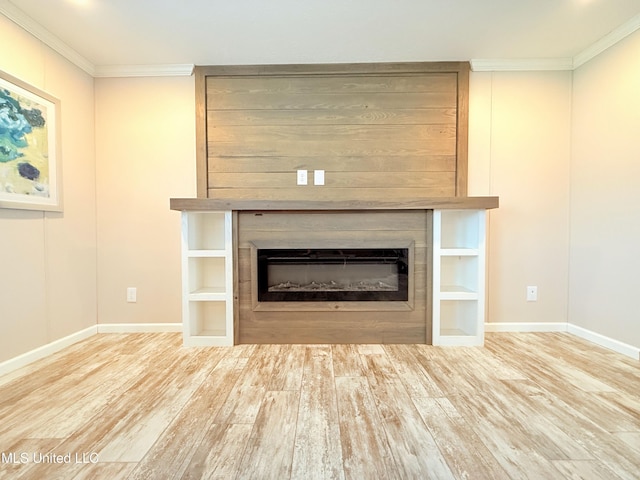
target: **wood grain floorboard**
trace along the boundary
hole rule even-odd
[[[392,363],[386,355],[365,355],[367,376],[377,408],[380,413],[382,426],[386,432],[395,462],[399,478],[408,479],[439,478],[451,478],[453,475],[432,436],[423,422]]]
[[[413,357],[411,352],[429,349],[429,347],[404,345],[391,345],[385,347],[391,360],[425,425],[437,443],[440,450],[455,478],[507,479],[506,473],[467,421],[453,406],[425,371],[419,367],[419,363]]]
[[[379,427],[381,420],[366,378],[362,377],[336,377],[336,384],[337,399],[340,423],[340,432],[345,478],[349,479],[376,478],[384,479],[395,478],[396,469],[387,437]]]
[[[299,403],[299,391],[267,391],[263,403],[256,419],[249,443],[240,463],[237,478],[244,479],[270,479],[277,480],[291,477],[291,462],[295,438]]]
[[[334,375],[337,377],[342,377],[363,376],[364,372],[362,360],[357,345],[349,344],[337,344],[331,346],[332,350],[332,355]]]
[[[222,424],[254,423],[274,371],[275,366],[280,356],[281,345],[259,345],[249,358],[241,376],[223,404],[214,422]]]
[[[488,333],[485,348],[414,345],[240,345],[235,347],[183,348],[180,333],[97,335],[0,378],[0,478],[23,479],[306,479],[519,479],[640,479],[640,363],[565,333]]]
[[[288,390],[299,391],[301,387],[305,355],[305,347],[301,345],[282,345],[280,353],[275,363],[272,376],[267,388],[268,391]]]
[[[572,479],[600,479],[615,480],[621,478],[600,462],[596,460],[562,460],[562,461],[553,461],[554,466],[563,474],[565,478]]]
[[[323,479],[344,479],[342,448],[340,437],[339,420],[330,346],[309,347],[306,352],[296,434],[292,462],[292,478]]]
[[[196,451],[184,474],[180,478],[191,480],[202,479],[224,479],[235,478],[238,470],[238,462],[242,457],[251,436],[252,425],[246,424],[213,424],[205,436],[199,447]],[[172,471],[165,472],[166,478],[173,478]]]
[[[136,466],[129,478],[140,480],[155,478],[162,478],[163,472],[172,471],[178,477],[184,473],[196,448],[198,448],[213,419],[239,377],[246,362],[231,356],[225,356],[218,362],[204,381],[185,404],[180,412],[166,430],[157,440],[145,457]],[[219,351],[214,349],[213,356]]]
[[[100,463],[98,464],[88,465],[79,472],[73,479],[74,480],[112,479],[113,480],[124,479],[128,478],[131,471],[135,468],[136,464],[134,463]],[[158,477],[147,477],[150,478],[160,478]]]

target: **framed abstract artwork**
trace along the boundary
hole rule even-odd
[[[62,211],[62,190],[60,140],[60,103],[58,99],[0,70],[0,208],[24,209],[52,211]]]

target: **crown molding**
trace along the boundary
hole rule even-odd
[[[93,76],[97,78],[112,77],[141,77],[164,76],[191,76],[195,67],[194,64],[164,64],[160,65],[122,65],[100,66],[95,67]]]
[[[573,70],[573,60],[570,58],[550,58],[548,59],[473,59],[470,61],[472,70],[477,72],[488,71],[546,71],[569,70]]]
[[[518,59],[514,60],[492,59],[474,59],[470,61],[472,70],[478,72],[487,71],[531,71],[574,70],[578,68],[619,42],[636,31],[640,29],[640,13],[593,44],[572,58],[550,59]]]
[[[85,58],[72,48],[27,15],[8,0],[0,0],[0,13],[93,77],[139,77],[162,76],[191,76],[195,65],[191,64],[145,65],[111,65],[97,66]],[[574,70],[583,65],[598,55],[636,31],[640,29],[640,13],[572,58],[510,59],[474,59],[470,61],[472,70],[478,72],[503,71],[559,71]]]
[[[158,65],[127,65],[97,66],[85,58],[72,48],[39,24],[8,0],[0,0],[0,13],[55,51],[93,77],[135,77],[158,76],[191,76],[194,68],[194,64]]]
[[[72,48],[39,24],[10,2],[6,0],[0,0],[0,13],[2,14],[32,35],[57,52],[90,75],[94,76],[95,70],[95,66],[89,61]]]
[[[573,58],[573,68],[575,69],[583,65],[598,55],[619,42],[640,28],[640,13],[596,42]]]

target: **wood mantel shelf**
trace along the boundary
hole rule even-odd
[[[498,208],[498,197],[425,197],[390,200],[345,199],[339,200],[234,198],[220,196],[216,198],[171,198],[170,208],[181,212],[184,343],[189,346],[250,344],[421,343],[444,345],[482,345],[484,340],[485,225],[486,209]],[[267,301],[260,298],[258,284],[263,275],[260,270],[260,249],[352,249],[406,249],[407,296],[397,300],[349,301],[345,300]]]
[[[328,201],[324,200],[265,200],[226,198],[222,197],[212,198],[170,198],[170,209],[181,211],[220,211],[225,210],[248,211],[326,211],[387,210],[420,210],[443,209],[489,209],[498,208],[500,198],[493,196],[482,197],[432,197],[418,198],[411,200],[396,200],[392,201],[378,200],[373,201],[345,200]]]

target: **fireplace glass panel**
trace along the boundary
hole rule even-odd
[[[258,301],[406,301],[408,297],[408,249],[259,249],[258,254]]]

